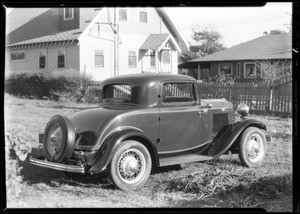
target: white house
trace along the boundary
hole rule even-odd
[[[163,8],[136,8],[14,8],[7,17],[6,30],[6,59],[5,63],[6,73],[21,71],[51,70],[60,70],[73,69],[93,76],[94,80],[103,80],[110,77],[125,74],[148,72],[161,72],[178,73],[178,53],[188,52],[188,46],[178,30]]]

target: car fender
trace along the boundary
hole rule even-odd
[[[101,146],[99,152],[99,154],[93,165],[88,171],[92,174],[98,173],[102,171],[107,167],[111,160],[116,150],[118,145],[126,139],[133,137],[143,138],[142,139],[146,142],[146,147],[152,149],[153,153],[156,163],[158,163],[158,159],[157,150],[155,146],[147,135],[139,129],[134,127],[119,127],[118,129],[114,131],[106,138],[104,142]]]
[[[249,126],[256,127],[262,129],[266,131],[266,125],[261,121],[254,119],[243,119],[243,120],[236,122],[236,123],[224,126],[214,138],[211,143],[211,148],[209,152],[209,156],[210,155],[214,158],[216,158],[220,156],[226,152],[239,136],[246,128],[251,127]]]

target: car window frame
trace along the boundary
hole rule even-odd
[[[177,80],[171,81],[173,80],[169,80],[165,81],[161,81],[160,85],[159,94],[160,100],[159,102],[160,106],[192,106],[199,103],[197,87],[196,86],[196,82],[191,80]],[[168,83],[172,83],[176,84],[181,83],[191,83],[193,84],[194,100],[195,101],[181,102],[163,102],[163,86]]]

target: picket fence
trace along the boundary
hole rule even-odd
[[[292,78],[289,76],[280,79],[275,83],[241,83],[227,84],[203,83],[199,83],[199,90],[200,98],[205,99],[213,99],[224,98],[229,101],[233,103],[235,109],[239,103],[246,103],[250,108],[250,113],[261,115],[272,115],[284,117],[292,117]]]
[[[287,76],[280,79],[274,83],[254,83],[256,82],[248,83],[220,84],[204,82],[198,84],[198,88],[201,99],[217,99],[224,98],[229,101],[232,102],[235,109],[241,103],[246,103],[250,108],[250,113],[260,115],[272,115],[284,117],[292,117],[292,80],[291,76]],[[91,81],[85,86],[90,89],[95,89],[100,88],[100,82],[96,81]],[[168,90],[172,90],[171,88]]]

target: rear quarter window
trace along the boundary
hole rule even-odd
[[[123,100],[127,100],[128,102],[131,98],[131,93],[132,91],[130,85],[114,84],[116,85],[109,85],[105,86],[103,90],[102,97],[104,99],[114,99],[119,100],[117,99]]]

